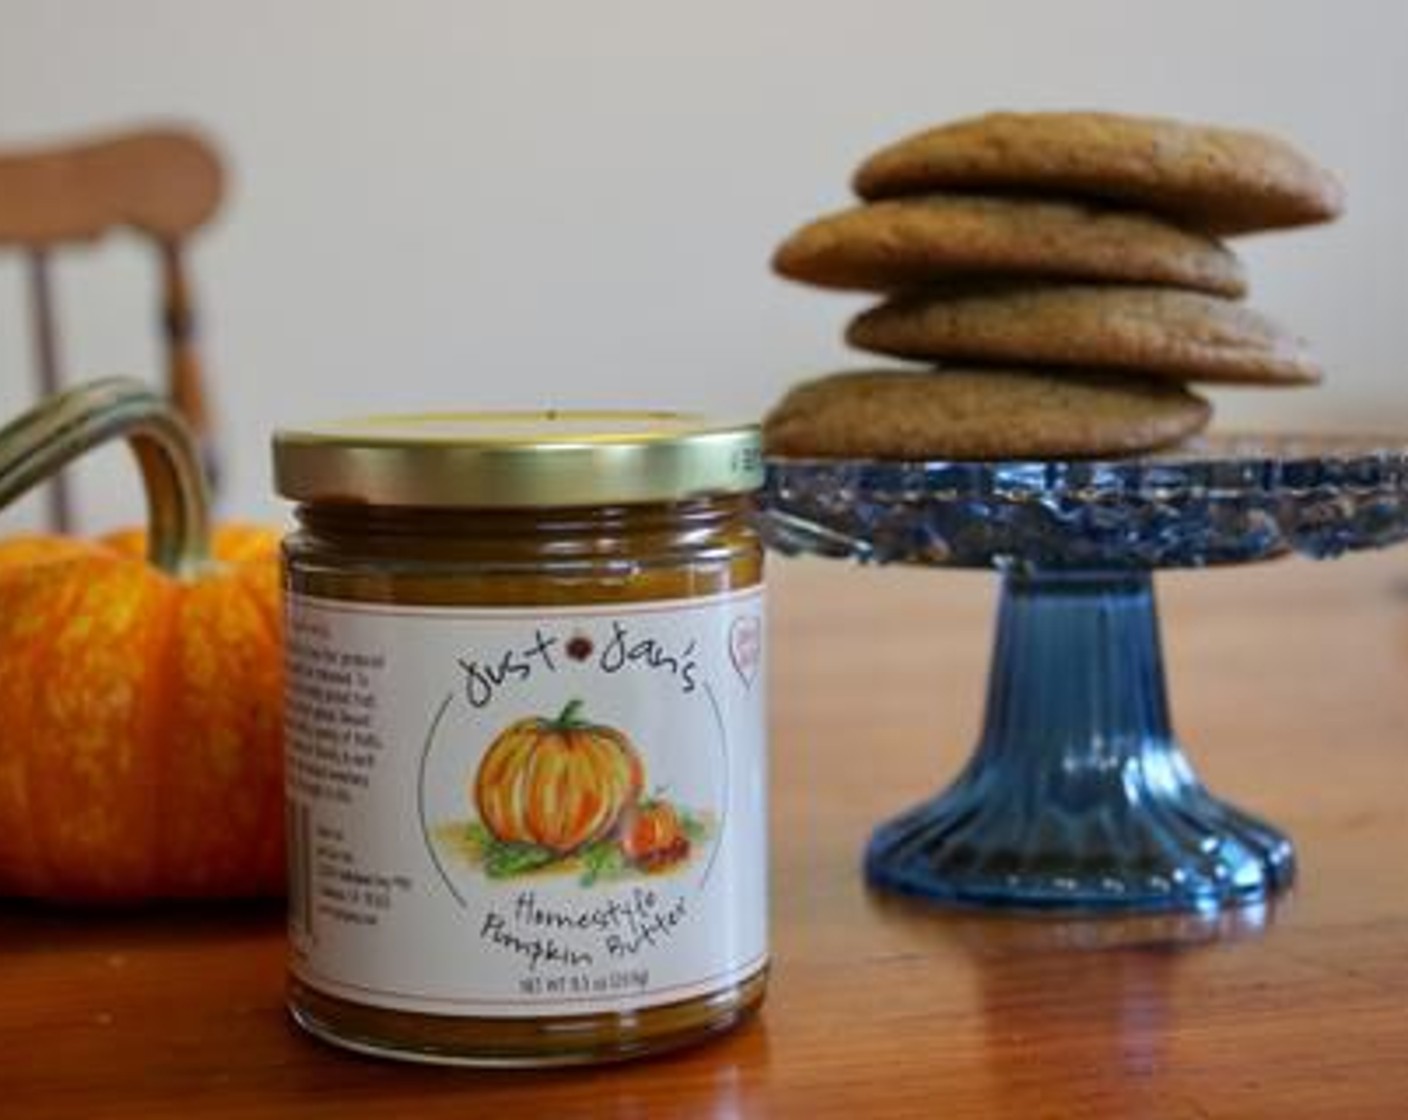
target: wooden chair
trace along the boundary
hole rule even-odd
[[[115,229],[128,228],[150,239],[158,253],[161,281],[161,328],[166,348],[166,376],[168,393],[196,432],[212,476],[216,462],[210,413],[195,347],[195,318],[183,253],[187,239],[214,215],[222,196],[223,176],[218,158],[201,136],[182,129],[158,128],[97,137],[62,146],[0,152],[0,246],[23,250],[28,256],[35,347],[41,392],[48,395],[60,387],[60,358],[50,268],[53,251],[67,244],[90,242]],[[50,492],[50,517],[56,530],[69,531],[72,521],[68,491],[60,478]]]

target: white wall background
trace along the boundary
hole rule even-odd
[[[801,220],[845,203],[849,169],[870,149],[924,124],[999,107],[1101,107],[1257,126],[1287,135],[1344,176],[1350,215],[1333,227],[1242,241],[1257,303],[1313,340],[1331,375],[1318,391],[1216,393],[1223,425],[1408,427],[1408,5],[1399,0],[1061,0],[874,0],[864,3],[823,0],[384,0],[0,0],[0,144],[28,142],[160,116],[194,120],[219,138],[235,179],[220,223],[199,243],[193,260],[231,465],[225,512],[270,517],[281,508],[268,492],[267,437],[272,426],[373,410],[524,405],[674,406],[756,415],[791,379],[850,363],[838,333],[857,300],[784,285],[765,268],[773,244]],[[69,377],[157,369],[151,261],[121,237],[66,260],[59,277]],[[15,260],[0,257],[0,415],[18,411],[32,395],[22,273]],[[82,511],[93,529],[138,516],[134,477],[112,453],[82,474]],[[6,528],[33,521],[33,505],[5,515]]]

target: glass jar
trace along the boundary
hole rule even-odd
[[[761,547],[749,520],[751,494],[762,481],[757,431],[670,414],[541,414],[386,417],[275,436],[277,488],[298,503],[299,528],[285,543],[288,666],[287,757],[291,1014],[313,1034],[353,1049],[415,1060],[484,1065],[551,1065],[628,1058],[701,1039],[734,1025],[762,1002],[766,972],[766,805]]]

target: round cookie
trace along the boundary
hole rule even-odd
[[[962,276],[998,275],[1163,284],[1240,297],[1247,287],[1239,260],[1216,240],[1143,214],[1076,202],[953,194],[941,194],[873,203],[826,216],[804,226],[781,244],[772,261],[776,271],[789,278],[825,287],[868,291],[892,291]]]
[[[1301,225],[1332,219],[1342,210],[1343,190],[1336,178],[1285,142],[1258,132],[1099,112],[1003,112],[959,121],[918,133],[872,154],[854,174],[854,189],[864,199],[876,199],[948,189],[1041,191],[1092,197],[1152,209],[1194,228],[1226,234]]]
[[[1212,416],[1209,403],[1180,386],[1153,380],[1068,371],[1055,378],[1042,371],[952,368],[932,370],[861,370],[834,374],[797,385],[767,414],[762,428],[767,454],[809,458],[866,458],[912,460],[978,460],[1080,458],[1129,455],[1171,445],[1200,431]]]
[[[987,363],[1119,369],[1181,380],[1270,385],[1298,385],[1319,382],[1322,373],[1302,341],[1256,311],[1233,301],[1169,288],[1102,285],[1051,285],[990,283],[950,285],[885,301],[853,318],[845,338],[857,348],[904,357]]]

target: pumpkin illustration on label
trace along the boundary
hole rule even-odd
[[[472,784],[472,798],[485,828],[499,843],[532,845],[560,856],[576,851],[613,833],[625,809],[638,801],[645,781],[640,755],[623,732],[582,718],[582,700],[571,700],[555,719],[535,717],[518,720],[496,736],[481,760]]]
[[[630,807],[623,813],[620,826],[620,841],[622,852],[631,863],[645,871],[663,871],[685,859],[690,854],[690,840],[686,826],[679,812],[667,800],[655,799]]]

